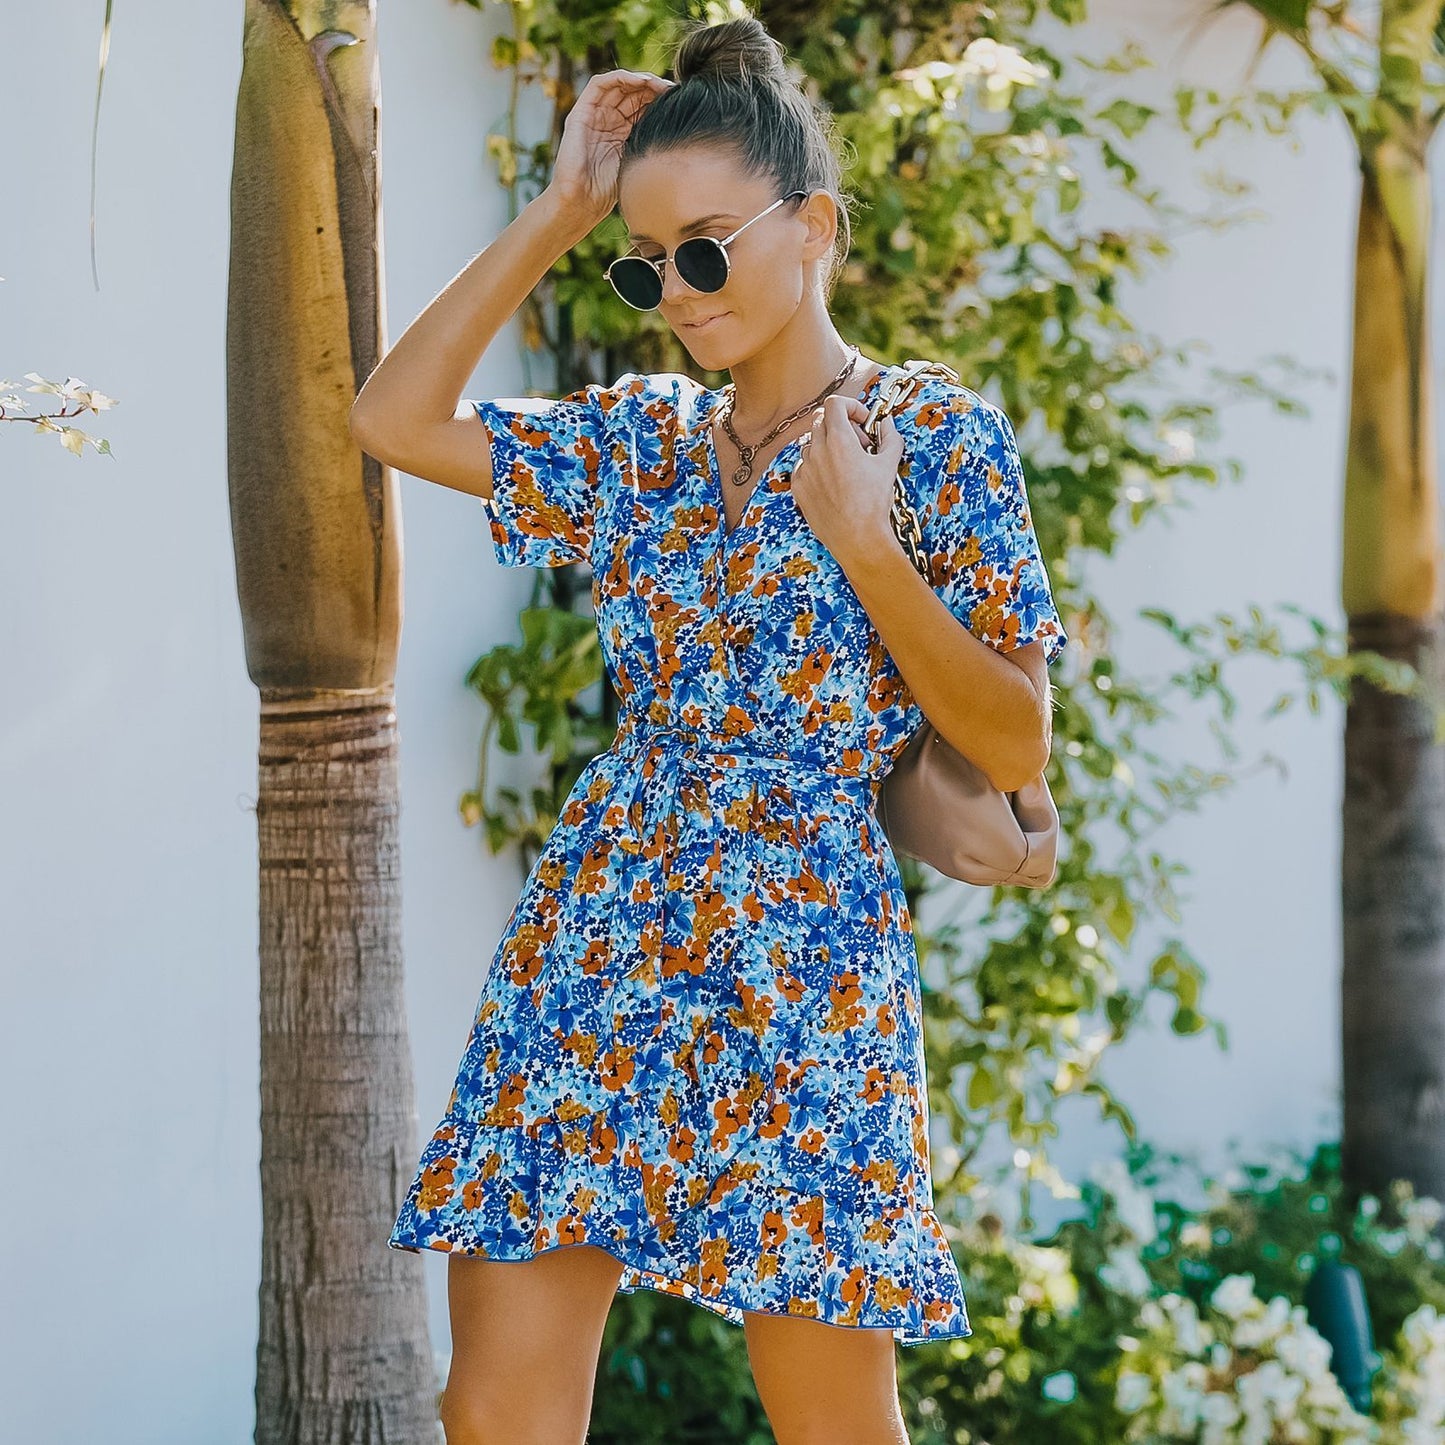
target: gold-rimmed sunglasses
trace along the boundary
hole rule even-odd
[[[808,190],[795,190],[780,198],[725,238],[695,237],[682,242],[670,257],[652,258],[639,255],[628,255],[614,259],[604,273],[618,295],[632,308],[644,311],[654,309],[661,303],[664,284],[664,267],[671,260],[685,284],[695,291],[706,293],[716,292],[724,286],[730,273],[730,263],[726,247],[743,231],[788,200],[809,194]]]

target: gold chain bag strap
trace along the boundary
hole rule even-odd
[[[876,812],[894,850],[925,862],[946,876],[982,886],[1048,887],[1056,875],[1059,816],[1043,773],[1015,792],[1000,792],[977,766],[957,750],[925,719],[911,737],[880,786]],[[940,377],[959,384],[958,374],[942,363],[911,359],[883,386],[863,425],[876,451],[880,419],[907,395],[918,378]],[[899,475],[890,516],[895,534],[910,560],[930,586],[934,585],[917,515],[908,498]]]

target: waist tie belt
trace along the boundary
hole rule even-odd
[[[617,859],[618,906],[630,920],[644,958],[624,977],[642,980],[652,991],[665,982],[657,967],[665,945],[686,949],[689,943],[667,927],[673,904],[669,884],[676,859],[679,827],[689,806],[702,816],[714,805],[712,788],[729,787],[727,780],[736,772],[739,795],[717,799],[712,864],[721,877],[728,864],[724,849],[728,836],[757,826],[759,819],[759,773],[775,776],[796,812],[801,832],[807,830],[809,817],[838,804],[865,814],[876,802],[877,768],[811,762],[750,747],[747,741],[673,724],[659,725],[625,712],[610,751],[628,763],[612,797],[603,801],[610,843],[629,857]],[[715,898],[696,903],[700,915],[708,904],[723,901]]]
[[[694,761],[717,766],[722,770],[755,770],[780,774],[792,782],[807,785],[833,785],[839,802],[854,801],[865,807],[872,806],[876,795],[878,768],[840,763],[822,763],[754,747],[743,738],[707,732],[680,724],[655,724],[635,714],[624,714],[611,748],[623,756],[635,757],[641,765],[649,755],[662,754],[679,769]],[[629,806],[636,796],[636,788],[630,790],[625,806]],[[654,762],[648,776],[657,768]]]
[[[657,903],[645,930],[638,924],[645,951],[654,956],[665,938],[670,874],[676,857],[676,839],[668,819],[681,820],[688,808],[702,815],[715,808],[714,859],[722,870],[722,845],[728,833],[759,825],[759,775],[771,775],[767,793],[780,786],[789,805],[798,800],[798,822],[804,830],[812,813],[827,810],[828,803],[867,812],[877,800],[876,772],[844,763],[817,763],[748,746],[747,740],[674,724],[660,724],[624,713],[612,751],[632,765],[605,807],[617,846],[635,859],[623,872],[634,874],[633,901]],[[715,800],[711,788],[725,787],[736,772],[739,788],[750,789],[750,796]],[[635,878],[640,869],[646,882]]]

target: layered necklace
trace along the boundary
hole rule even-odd
[[[754,455],[790,425],[814,409],[829,395],[838,390],[852,373],[860,356],[859,348],[853,347],[848,362],[830,384],[814,398],[778,423],[766,436],[752,446],[745,446],[737,435],[732,425],[731,416],[735,398],[735,386],[731,382],[725,390],[721,411],[721,419],[724,428],[742,458],[741,466],[731,476],[732,485],[740,487],[746,485],[752,476]]]

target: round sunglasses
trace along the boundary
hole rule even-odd
[[[695,237],[682,242],[670,256],[655,259],[639,255],[627,255],[613,260],[606,270],[605,275],[621,299],[635,309],[646,311],[656,308],[661,302],[664,284],[663,269],[670,259],[684,283],[692,290],[705,293],[716,292],[724,286],[730,274],[730,261],[726,248],[741,232],[788,200],[810,194],[805,190],[796,190],[782,197],[725,238]]]

